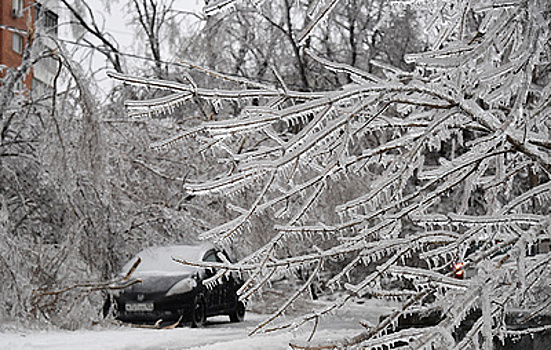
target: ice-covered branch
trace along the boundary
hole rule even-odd
[[[544,285],[543,269],[549,258],[527,259],[528,250],[549,233],[547,229],[551,182],[551,147],[547,117],[551,90],[545,62],[549,61],[549,6],[535,0],[519,2],[446,2],[417,19],[427,24],[429,38],[422,52],[408,53],[399,65],[393,65],[374,46],[381,26],[393,16],[392,9],[376,3],[380,22],[374,30],[364,65],[324,45],[324,22],[337,21],[346,30],[334,35],[350,35],[350,46],[355,48],[356,18],[364,11],[334,0],[316,1],[302,14],[299,2],[283,9],[307,23],[297,41],[304,46],[304,52],[338,87],[325,86],[317,91],[295,91],[285,65],[267,60],[264,69],[272,68],[273,85],[187,63],[186,67],[225,82],[222,89],[200,86],[190,79],[184,84],[112,74],[113,78],[127,83],[172,91],[171,95],[144,102],[131,101],[126,104],[131,115],[163,113],[192,97],[219,104],[216,117],[155,145],[161,147],[183,140],[196,141],[197,136],[223,150],[220,163],[227,165],[224,176],[203,172],[183,186],[189,194],[231,196],[228,207],[238,215],[202,234],[209,239],[240,239],[236,232],[246,232],[257,239],[246,239],[253,247],[239,263],[200,263],[195,265],[249,274],[239,293],[242,300],[261,290],[275,276],[293,276],[293,271],[318,264],[304,285],[298,286],[290,298],[282,302],[276,313],[252,332],[294,328],[318,319],[353,299],[371,296],[410,299],[404,306],[371,330],[340,342],[317,344],[292,344],[298,348],[390,346],[404,340],[412,346],[427,347],[440,340],[450,348],[463,346],[480,337],[486,347],[501,328],[508,305],[533,302],[532,310],[542,310],[541,299],[524,297]],[[322,289],[344,288],[347,294],[329,306],[280,325],[266,327],[303,293],[315,278],[323,278]],[[437,309],[441,315],[432,329],[392,331],[399,315]],[[205,10],[213,13],[235,5],[235,1],[214,1]],[[283,28],[275,17],[267,20],[295,44],[293,28]],[[459,336],[456,331],[477,308],[473,328]],[[454,277],[455,263],[476,277],[462,280]],[[274,8],[267,6],[254,13],[264,22]],[[313,237],[323,242],[314,246]],[[264,227],[257,233],[255,225]]]
[[[298,37],[298,43],[302,46],[307,38],[308,38],[316,26],[318,26],[321,21],[327,16],[338,3],[341,0],[328,0],[330,2],[317,11],[316,15],[308,25]]]
[[[259,204],[263,201],[265,196],[273,182],[275,178],[275,172],[272,172],[271,176],[267,181],[262,192],[258,196],[255,202],[251,207],[249,211],[232,221],[231,221],[220,229],[220,226],[212,230],[206,232],[202,234],[201,238],[206,239],[213,239],[217,241],[229,239],[232,235],[241,230],[243,225],[250,220],[251,216],[258,210]]]
[[[281,315],[287,308],[292,303],[309,287],[319,271],[323,263],[323,259],[319,259],[318,263],[315,268],[311,273],[309,278],[295,293],[284,302],[276,312],[267,319],[259,324],[254,330],[249,333],[252,335],[264,328],[275,319]]]

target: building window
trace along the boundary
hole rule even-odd
[[[58,20],[58,15],[50,10],[38,4],[35,5],[36,11],[36,17],[40,25],[47,30],[50,30],[57,34]]]
[[[22,83],[21,79],[19,79],[15,82],[14,91],[16,94],[20,94],[24,91],[23,87],[23,83]]]
[[[22,54],[24,45],[23,44],[24,41],[23,36],[17,33],[13,33],[13,51],[14,51],[19,54]]]
[[[12,5],[12,16],[17,18],[18,17],[22,17],[23,15],[23,0],[13,0]]]

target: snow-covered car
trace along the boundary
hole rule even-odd
[[[173,259],[183,260],[194,263],[218,263],[230,260],[225,253],[220,251],[209,245],[190,246],[186,245],[175,245],[171,246],[149,248],[140,252],[124,266],[119,277],[126,276],[133,269],[128,280],[123,283],[129,287],[112,290],[114,305],[115,317],[121,321],[132,322],[153,322],[180,321],[180,323],[190,323],[193,328],[203,325],[207,317],[219,315],[228,315],[233,323],[244,320],[245,306],[239,299],[236,293],[243,283],[239,277],[229,272],[220,278],[212,278],[217,273],[214,268],[191,266],[177,262]]]

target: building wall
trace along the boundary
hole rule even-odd
[[[36,31],[40,36],[40,40],[36,40],[33,44],[33,48],[35,55],[50,51],[53,52],[57,51],[57,45],[54,40],[57,36],[57,26],[58,22],[57,17],[56,10],[59,6],[58,0],[40,0],[40,15],[36,15]],[[33,94],[42,95],[53,85],[54,78],[57,72],[59,63],[55,57],[50,56],[43,58],[36,63],[33,72]]]
[[[17,31],[23,38],[23,48],[26,44],[27,38],[27,21],[34,24],[34,0],[23,0],[24,9],[22,17],[15,17],[12,15],[13,5],[13,0],[0,0],[0,64],[10,67],[18,67],[22,62],[22,55],[13,50],[13,41]],[[32,78],[33,74],[31,69],[24,81],[24,83],[28,90],[32,90]],[[0,77],[5,76],[5,69],[0,69]]]

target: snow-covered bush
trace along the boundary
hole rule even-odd
[[[199,87],[190,76],[185,82],[155,80],[112,73],[112,77],[126,83],[167,90],[172,93],[154,100],[126,102],[131,115],[154,115],[167,112],[195,97],[210,101],[217,112],[212,119],[151,146],[162,150],[180,142],[204,144],[204,155],[214,154],[226,168],[225,173],[211,174],[211,178],[186,179],[185,191],[196,196],[227,196],[229,208],[236,213],[234,219],[204,233],[202,238],[224,243],[255,235],[270,236],[265,245],[235,264],[220,264],[220,268],[245,272],[249,278],[240,292],[243,299],[262,289],[272,276],[303,270],[309,272],[305,281],[275,314],[253,332],[294,328],[317,319],[357,298],[376,296],[402,300],[403,307],[353,338],[330,344],[293,344],[299,348],[368,347],[405,342],[415,348],[491,348],[494,340],[511,336],[504,319],[509,308],[528,308],[538,315],[549,305],[549,251],[526,258],[532,245],[550,240],[549,223],[551,148],[549,141],[551,30],[551,4],[545,0],[509,1],[476,1],[449,0],[430,7],[427,2],[390,2],[398,14],[408,6],[417,6],[431,46],[424,51],[404,56],[415,67],[411,72],[373,60],[369,62],[372,72],[326,59],[315,53],[315,39],[302,48],[310,59],[324,66],[328,71],[348,75],[351,83],[331,91],[293,91],[274,69],[277,86],[201,69],[234,84],[236,89]],[[273,326],[273,321],[320,277],[325,290],[344,288],[346,296],[325,308]],[[338,1],[314,1],[309,23],[297,40],[301,45],[321,28]],[[390,332],[401,315],[438,310],[442,315],[435,326]],[[462,260],[465,270],[475,272],[471,279],[455,279],[452,265]],[[340,257],[349,261],[341,270],[329,276],[323,268]],[[267,215],[277,224],[260,230],[250,224],[256,217]],[[305,250],[288,248],[302,235],[318,243]],[[225,112],[226,101],[237,102],[244,106],[236,116]],[[222,9],[235,1],[213,1],[204,12]],[[476,316],[467,332],[456,331],[466,318]],[[244,193],[253,200],[236,201]],[[526,333],[550,329],[546,325]],[[325,215],[328,206],[337,215]]]

